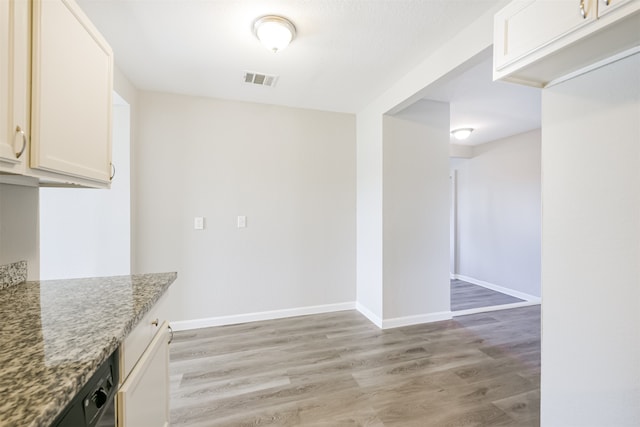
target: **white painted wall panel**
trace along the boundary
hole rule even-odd
[[[173,290],[172,320],[191,320],[355,301],[356,159],[355,116],[351,115],[156,93],[140,92],[138,99],[137,142],[134,146],[137,167],[134,182],[136,245],[135,272],[177,270],[179,279]],[[205,217],[205,230],[193,230],[195,216]],[[248,227],[240,229],[236,226],[237,216],[246,216]]]
[[[543,91],[542,116],[543,215],[542,278],[543,307],[542,312],[542,353],[541,418],[543,426],[640,426],[640,264],[640,83],[640,54],[631,57]]]
[[[28,280],[37,280],[39,276],[39,253],[38,216],[38,188],[14,185],[0,184],[0,265],[26,260],[28,264]]]
[[[112,159],[117,171],[110,189],[40,188],[40,244],[41,280],[131,274],[130,167],[130,108],[123,100],[119,100],[117,105],[113,105],[113,146]]]
[[[357,301],[360,306],[364,306],[376,316],[382,316],[382,284],[383,280],[382,253],[382,199],[383,195],[382,182],[383,135],[382,128],[383,116],[400,111],[423,98],[422,94],[427,87],[472,58],[479,60],[491,49],[493,34],[493,15],[503,6],[504,2],[500,2],[488,9],[484,14],[428,57],[424,59],[388,89],[374,99],[361,111],[357,113],[358,121],[358,168],[357,177],[358,187],[357,280]],[[448,271],[448,256],[449,244],[447,236],[443,248],[447,255],[445,265]],[[435,300],[442,299],[442,294],[434,295]],[[447,223],[444,227],[447,233],[449,229],[447,212]],[[444,205],[448,209],[448,195]]]
[[[447,313],[450,309],[449,288],[449,104],[421,100],[398,117],[384,117],[383,199],[384,307],[384,319],[391,319]]]
[[[357,300],[361,311],[368,314],[371,319],[380,326],[383,315],[382,310],[382,270],[382,164],[382,132],[383,128],[382,117],[359,116],[357,122],[357,262]]]
[[[540,297],[541,242],[541,131],[537,130],[473,147],[474,158],[455,161],[457,176],[457,258],[456,273],[533,296]]]

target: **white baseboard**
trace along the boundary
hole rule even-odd
[[[452,319],[452,311],[446,311],[444,312],[440,312],[418,315],[409,316],[389,319],[384,319],[382,322],[382,329],[390,329],[399,327],[440,321]]]
[[[524,300],[531,303],[537,304],[541,303],[541,298],[536,296],[508,288],[504,287],[480,280],[470,277],[458,274],[456,274],[454,278],[490,289],[508,295]]]
[[[445,320],[448,320],[452,318],[452,314],[450,311],[410,316],[388,319],[382,319],[367,308],[358,302],[356,305],[356,310],[357,310],[374,324],[381,329],[390,329],[399,327]]]
[[[302,307],[298,308],[277,310],[226,316],[189,320],[171,322],[172,330],[179,331],[243,323],[266,320],[270,320],[298,316],[352,310],[356,308],[356,302],[341,303]]]
[[[367,308],[358,302],[356,304],[356,310],[358,311],[378,327],[382,329],[383,325],[383,323],[382,319]]]
[[[488,307],[484,307],[453,312],[449,311],[387,319],[382,319],[360,303],[352,302],[313,306],[279,310],[207,318],[190,320],[176,321],[171,322],[172,330],[180,331],[235,324],[292,317],[306,315],[326,313],[356,309],[374,324],[382,329],[390,329],[404,326],[448,320],[454,316],[459,316],[488,311],[493,311],[535,305],[540,303],[540,298],[460,275],[456,275],[456,278],[525,300],[524,302]]]
[[[452,312],[453,316],[455,317],[468,315],[502,310],[524,307],[536,305],[540,305],[540,302],[525,301],[521,302],[499,305],[491,306],[474,308],[456,311]]]

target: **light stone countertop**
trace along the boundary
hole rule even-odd
[[[23,283],[0,291],[0,427],[47,427],[72,399],[96,370],[119,345],[174,281],[177,273],[153,274],[31,282]]]
[[[27,261],[21,261],[5,265],[0,266],[0,290],[8,288],[24,282],[27,280]]]

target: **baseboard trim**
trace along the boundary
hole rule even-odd
[[[530,306],[538,305],[542,304],[540,302],[526,301],[521,302],[506,304],[491,306],[474,308],[456,311],[452,312],[453,317],[463,316],[468,315],[495,311],[511,309]]]
[[[383,323],[382,319],[360,303],[358,301],[356,304],[356,310],[366,317],[367,319],[377,326],[377,327],[382,329],[383,325]]]
[[[356,302],[340,303],[287,309],[250,313],[235,315],[206,318],[171,322],[172,329],[175,331],[180,331],[244,323],[257,321],[278,319],[306,315],[326,313],[356,309]]]
[[[387,319],[383,319],[381,329],[390,329],[405,326],[448,320],[452,319],[452,311],[439,312],[426,314],[409,316]]]
[[[508,295],[518,298],[531,303],[537,304],[541,303],[541,298],[536,296],[494,284],[480,280],[464,275],[456,274],[454,278],[480,286]]]

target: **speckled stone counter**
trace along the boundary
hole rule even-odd
[[[25,282],[27,278],[27,261],[20,261],[11,264],[5,265],[0,266],[0,290],[14,286],[21,283]]]
[[[177,277],[176,273],[155,274],[32,282],[27,282],[0,291],[0,427],[48,426],[65,407],[100,365],[113,352]]]

